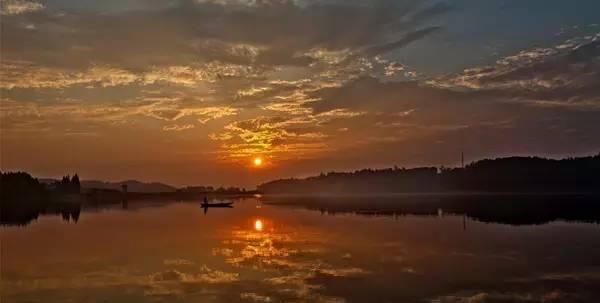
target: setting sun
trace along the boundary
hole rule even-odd
[[[255,157],[253,161],[254,165],[255,166],[260,166],[264,163],[263,162],[262,158],[258,157],[256,157],[256,159]]]
[[[254,226],[255,230],[260,231],[262,231],[263,227],[263,222],[259,219],[258,218],[255,222]]]

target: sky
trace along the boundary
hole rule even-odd
[[[0,166],[3,171],[22,170],[43,178],[78,173],[83,179],[160,181],[175,185],[231,185],[251,187],[274,178],[309,176],[323,172],[375,167],[456,166],[463,151],[467,162],[485,158],[518,155],[557,157],[597,154],[600,150],[600,4],[597,0],[454,0],[373,0],[0,0]],[[261,167],[252,166],[255,156],[264,159]]]

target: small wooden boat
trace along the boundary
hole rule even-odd
[[[206,208],[212,207],[219,208],[232,208],[232,206],[233,202],[223,202],[209,203],[206,196],[201,204],[201,207]]]
[[[206,203],[204,202],[200,205],[204,208],[213,207],[230,208],[232,207],[233,202],[228,202],[210,203]]]

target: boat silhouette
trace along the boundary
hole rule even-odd
[[[206,196],[201,204],[201,207],[206,208],[232,208],[233,206],[232,207],[233,202],[223,202],[209,203]]]

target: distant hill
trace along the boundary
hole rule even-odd
[[[121,190],[123,184],[126,184],[128,192],[149,193],[174,192],[178,189],[166,184],[155,182],[147,183],[134,180],[129,180],[118,182],[108,182],[92,180],[85,180],[81,182],[81,187],[83,191],[94,188],[99,189],[104,189]]]
[[[126,184],[129,192],[148,193],[154,193],[173,192],[177,191],[177,188],[171,186],[163,183],[154,182],[148,183],[142,182],[135,180],[129,180],[118,182],[107,182],[95,180],[84,180],[80,182],[81,184],[81,190],[85,192],[85,191],[93,188],[98,189],[122,190],[122,185]],[[38,181],[42,184],[51,184],[59,180],[48,178],[39,178]]]
[[[352,172],[333,172],[303,179],[285,179],[272,181],[258,186],[260,192],[268,194],[370,194],[393,193],[468,192],[498,192],[553,193],[561,192],[578,193],[600,192],[600,154],[595,156],[557,160],[534,157],[513,157],[483,160],[474,162],[463,168],[425,167],[408,169],[400,168],[376,169],[365,169]]]

